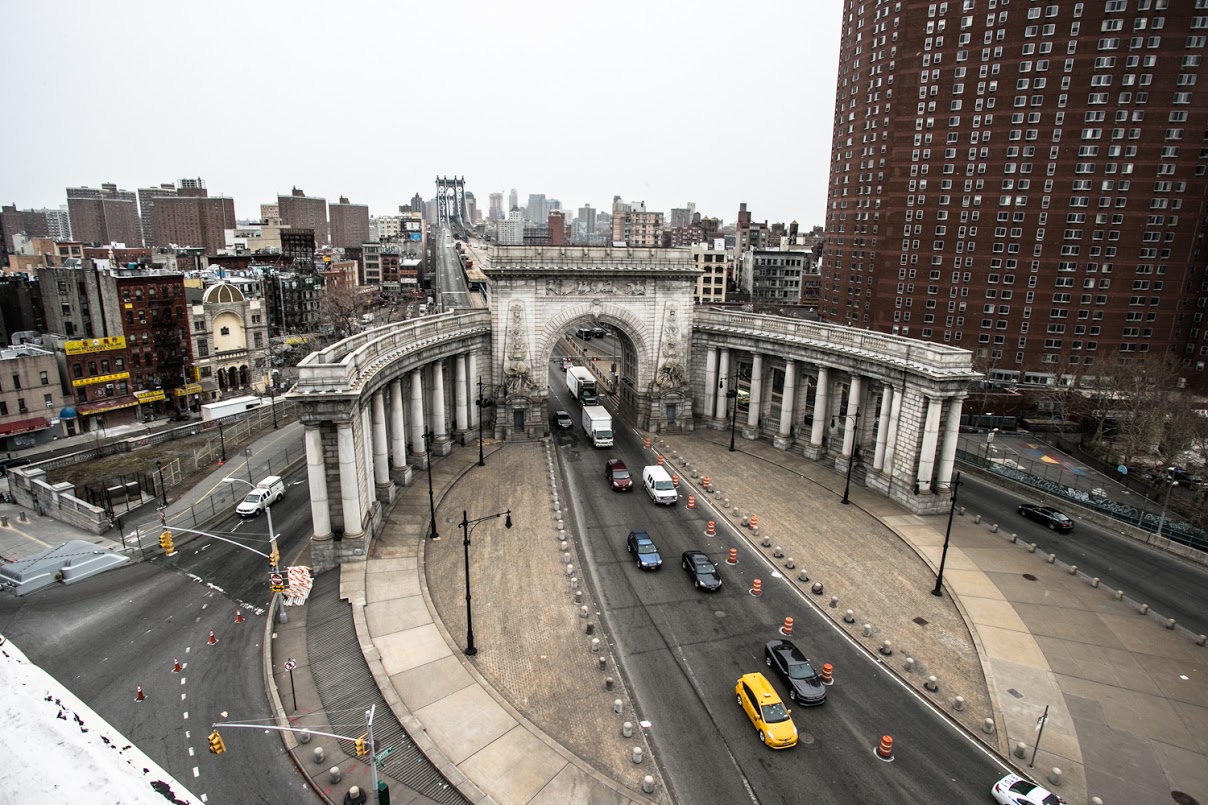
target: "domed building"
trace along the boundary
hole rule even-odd
[[[191,305],[193,351],[196,380],[201,386],[203,404],[228,397],[267,392],[269,365],[268,324],[264,300],[244,292],[234,283],[221,279],[204,290],[200,304]]]

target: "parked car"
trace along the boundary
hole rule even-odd
[[[820,705],[825,703],[827,694],[821,678],[810,661],[792,641],[776,639],[765,643],[765,663],[778,674],[789,688],[789,697],[793,702],[805,705]]]
[[[567,430],[572,428],[575,423],[567,411],[563,410],[558,410],[555,414],[555,420],[558,427],[563,430]]]
[[[681,566],[693,581],[695,588],[714,591],[720,588],[722,582],[715,565],[704,552],[697,550],[689,550],[682,554]]]
[[[992,787],[991,794],[995,801],[1001,805],[1065,805],[1065,800],[1044,788],[1015,774],[1008,774]]]
[[[634,555],[639,568],[646,570],[657,570],[662,564],[661,557],[653,541],[645,530],[634,530],[629,533],[627,540],[627,549],[630,554]]]
[[[609,459],[605,465],[605,475],[611,488],[615,491],[631,491],[633,487],[633,483],[632,478],[625,464],[620,459]]]
[[[1074,526],[1073,520],[1063,513],[1051,507],[1028,504],[1019,504],[1018,509],[1019,514],[1047,526],[1052,530],[1063,531],[1071,531]]]
[[[608,336],[608,331],[604,327],[600,326],[594,326],[591,331],[592,337],[597,338],[602,338]]]
[[[777,749],[793,747],[797,744],[798,733],[788,710],[772,686],[761,673],[750,673],[742,676],[737,682],[735,690],[738,704],[744,711],[755,727],[760,741],[771,748]]]

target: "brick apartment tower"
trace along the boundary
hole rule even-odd
[[[311,229],[314,233],[315,245],[320,248],[330,244],[330,239],[327,214],[327,204],[325,199],[320,197],[307,197],[303,191],[295,187],[289,196],[278,196],[278,206],[281,219],[285,226],[300,229]]]
[[[226,248],[226,230],[235,228],[236,222],[233,199],[229,197],[209,197],[205,187],[186,187],[182,186],[175,197],[160,197],[156,199],[152,212],[152,231],[156,240],[154,246],[202,247],[210,255],[216,254]]]
[[[144,246],[136,195],[133,191],[119,190],[115,184],[106,183],[99,189],[86,187],[66,188],[67,200],[73,235],[79,242],[103,244],[118,242],[134,247]]]
[[[340,197],[338,204],[329,205],[331,236],[331,246],[343,249],[358,247],[370,241],[369,211],[367,205],[359,204],[350,204],[346,197]]]
[[[819,314],[829,320],[973,349],[976,366],[998,378],[1040,381],[1062,374],[1094,375],[1098,368],[1162,353],[1179,362],[1190,380],[1204,379],[1208,350],[1204,256],[1201,247],[1208,161],[1208,89],[1198,83],[1208,39],[1208,10],[1201,3],[1148,0],[1047,3],[998,0],[844,0]]]

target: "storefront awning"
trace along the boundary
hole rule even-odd
[[[111,398],[88,403],[79,403],[75,407],[79,416],[88,416],[119,409],[137,406],[139,402],[135,395],[131,394],[119,397]]]
[[[40,430],[50,426],[49,420],[45,417],[34,417],[21,420],[12,421],[4,423],[0,423],[0,436],[4,436]]]

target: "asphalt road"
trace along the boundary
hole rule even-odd
[[[17,643],[32,659],[80,697],[163,767],[210,803],[320,802],[285,750],[277,732],[221,730],[228,752],[218,757],[207,751],[212,722],[271,720],[263,676],[264,620],[269,599],[266,559],[206,536],[177,541],[178,554],[111,571],[75,585],[52,587],[26,597],[0,596],[0,631]],[[274,523],[285,565],[304,547],[310,524],[308,506],[276,506]],[[239,524],[234,514],[214,526],[214,531],[262,549],[269,536],[265,516]],[[144,689],[145,702],[134,702],[137,685]],[[286,495],[303,501],[305,486]],[[173,660],[180,660],[184,670],[173,674]],[[237,609],[243,611],[244,624],[234,623]],[[211,628],[218,645],[207,644]]]
[[[1018,514],[1017,507],[1022,502],[1038,503],[1037,496],[1021,496],[964,475],[957,501],[971,514],[977,514],[1038,545],[1038,551],[1055,554],[1060,561],[1073,565],[1090,576],[1100,578],[1102,586],[1125,591],[1126,595],[1140,602],[1149,604],[1153,610],[1173,619],[1197,634],[1208,634],[1208,613],[1205,609],[1205,592],[1208,588],[1208,568],[1181,559],[1089,522],[1079,520],[1071,532],[1059,534]],[[1076,511],[1069,509],[1065,512],[1076,518]]]
[[[583,540],[590,582],[604,611],[604,622],[637,702],[639,719],[649,720],[656,758],[662,764],[672,797],[677,802],[791,802],[839,803],[968,802],[985,800],[988,786],[1005,772],[1001,764],[857,648],[742,541],[725,537],[705,538],[707,508],[656,507],[641,488],[627,494],[611,492],[604,483],[603,464],[608,457],[620,457],[636,473],[646,461],[636,434],[622,425],[615,449],[592,449],[579,427],[554,434],[569,487],[568,500]],[[735,699],[735,681],[744,673],[764,670],[763,643],[780,637],[778,628],[789,614],[796,620],[793,639],[816,663],[829,662],[842,672],[825,705],[812,708],[791,706],[801,740],[796,748],[777,752],[764,747]],[[695,590],[679,563],[682,550],[704,549],[720,566],[724,587],[714,594]],[[660,549],[665,563],[659,571],[640,571],[625,549],[625,537],[632,528],[646,528]],[[892,734],[899,749],[894,764],[880,762],[873,753],[882,734]],[[551,373],[551,391],[561,406],[577,417],[578,409]],[[738,547],[739,565],[725,565],[722,548]],[[760,599],[747,594],[754,577],[766,580]],[[787,703],[787,690],[777,678],[770,678]]]

